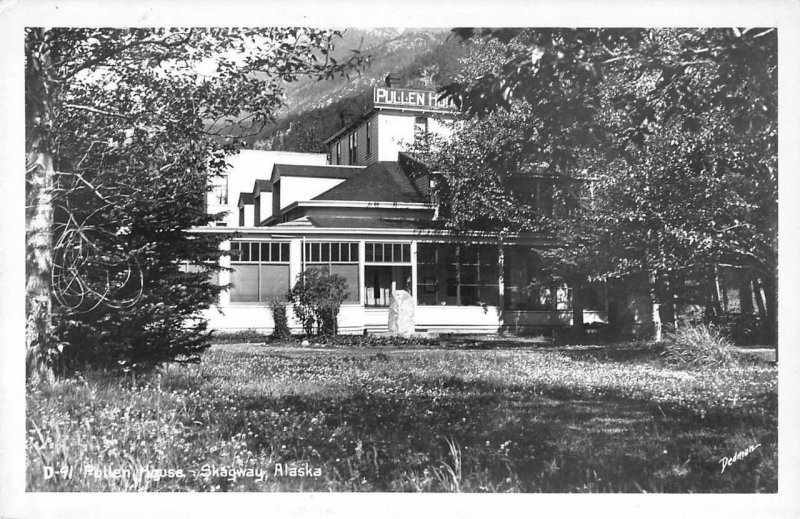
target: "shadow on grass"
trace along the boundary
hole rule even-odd
[[[439,383],[437,396],[397,394],[386,394],[381,386],[363,386],[337,398],[323,394],[243,398],[239,412],[219,413],[225,419],[216,426],[222,437],[250,431],[249,448],[255,452],[272,451],[278,461],[304,463],[322,467],[326,477],[320,478],[281,479],[280,490],[372,490],[376,491],[447,490],[446,480],[430,476],[445,467],[461,466],[460,490],[470,491],[575,492],[777,492],[777,413],[770,408],[766,414],[719,411],[703,418],[686,410],[661,408],[649,402],[627,399],[609,393],[601,396],[577,394],[566,389],[504,386],[481,382],[465,382],[455,377]],[[720,475],[720,460],[759,442],[762,447]],[[421,378],[413,382],[431,388],[433,381]],[[772,395],[763,396],[768,407],[776,404]],[[454,440],[458,452],[451,452],[446,439]]]

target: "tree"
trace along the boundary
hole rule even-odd
[[[577,220],[569,216],[555,220],[560,235],[577,250],[586,245],[609,260],[591,268],[595,277],[644,275],[654,309],[653,320],[658,330],[660,293],[670,277],[722,263],[757,273],[773,288],[777,278],[777,80],[777,42],[775,30],[703,29],[692,30],[608,29],[459,29],[454,32],[470,41],[488,41],[494,64],[487,66],[479,60],[477,73],[442,90],[474,120],[526,120],[517,114],[521,109],[534,123],[520,126],[512,145],[497,150],[496,169],[542,164],[555,175],[576,176],[585,172],[598,180],[592,184],[596,195],[590,216]],[[776,301],[774,291],[767,289],[773,333]],[[474,193],[486,207],[497,189]]]
[[[322,79],[345,73],[362,61],[357,54],[341,62],[329,58],[337,31],[298,28],[244,29],[33,29],[26,31],[26,132],[28,159],[28,305],[27,346],[30,374],[36,366],[52,366],[57,358],[93,362],[98,358],[128,369],[144,369],[164,360],[194,361],[208,342],[204,323],[197,321],[198,312],[212,303],[218,289],[208,282],[219,254],[220,235],[200,237],[185,233],[188,228],[207,224],[215,218],[204,214],[204,200],[209,178],[225,170],[225,159],[241,147],[241,125],[257,133],[283,103],[282,84],[307,76]],[[189,261],[196,272],[181,272],[181,261]]]
[[[315,268],[310,268],[298,275],[296,283],[288,295],[288,299],[293,305],[295,315],[302,325],[306,335],[320,335],[329,336],[338,334],[338,316],[341,305],[347,297],[347,285],[344,277]]]

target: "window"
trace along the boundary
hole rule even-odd
[[[364,301],[367,306],[389,306],[392,287],[396,290],[404,290],[413,294],[411,264],[410,243],[371,243],[367,242],[365,246],[365,288]]]
[[[357,242],[306,242],[304,252],[305,268],[319,268],[331,274],[336,274],[341,276],[345,279],[347,287],[347,294],[345,302],[359,302],[359,254]]]
[[[415,117],[414,130],[414,136],[415,140],[424,138],[428,133],[428,118],[424,117]]]
[[[232,269],[231,276],[231,302],[267,302],[273,298],[284,298],[289,289],[289,242],[231,242],[231,249]]]
[[[410,244],[406,243],[365,243],[365,262],[400,263],[410,263]]]
[[[366,154],[368,158],[371,154],[371,138],[372,124],[370,120],[369,119],[366,123]]]
[[[547,311],[554,310],[571,310],[572,290],[565,284],[541,275],[542,269],[539,258],[534,251],[528,248],[518,247],[510,247],[505,250],[504,272],[505,296],[505,306],[507,310]]]
[[[357,160],[357,132],[353,131],[348,138],[348,164],[352,165],[356,164]]]
[[[341,164],[341,140],[336,141],[336,165]]]
[[[417,294],[418,303],[422,305],[450,305],[473,306],[498,305],[499,278],[497,246],[493,244],[486,245],[468,244],[419,244],[417,256],[418,273]]]
[[[220,176],[215,176],[212,181],[212,202],[218,205],[226,205],[228,202],[228,177],[224,175]]]

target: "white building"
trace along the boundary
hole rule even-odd
[[[268,300],[284,297],[299,274],[308,267],[324,268],[345,278],[350,292],[339,314],[340,333],[382,332],[387,330],[389,296],[392,289],[409,291],[416,301],[415,328],[417,332],[488,333],[507,331],[520,332],[571,324],[570,293],[566,286],[534,284],[538,271],[535,249],[553,244],[552,237],[532,234],[503,238],[483,232],[456,236],[433,225],[437,209],[431,199],[429,179],[420,164],[401,150],[423,132],[445,132],[442,122],[453,115],[450,109],[437,101],[435,92],[378,87],[374,89],[372,108],[327,140],[328,154],[244,151],[234,160],[223,185],[227,185],[226,197],[220,196],[221,186],[210,194],[209,211],[230,210],[229,216],[217,226],[199,229],[195,232],[236,232],[238,236],[222,245],[233,253],[223,258],[223,265],[234,270],[219,273],[219,284],[231,284],[231,289],[222,293],[218,307],[208,312],[211,327],[218,330],[254,329],[268,333],[273,328]],[[601,297],[585,296],[589,303],[583,317],[586,323],[606,320]]]

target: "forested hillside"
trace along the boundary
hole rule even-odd
[[[449,81],[458,73],[464,51],[458,40],[447,29],[412,29],[401,31],[389,28],[347,29],[332,53],[333,59],[339,59],[356,50],[369,57],[368,66],[358,75],[325,81],[305,80],[286,86],[286,106],[277,116],[277,122],[266,127],[256,135],[246,139],[249,148],[317,152],[325,151],[323,140],[338,130],[343,124],[343,117],[356,116],[364,111],[370,100],[370,87],[383,83],[388,73],[399,78],[399,87],[414,88],[433,88]]]

